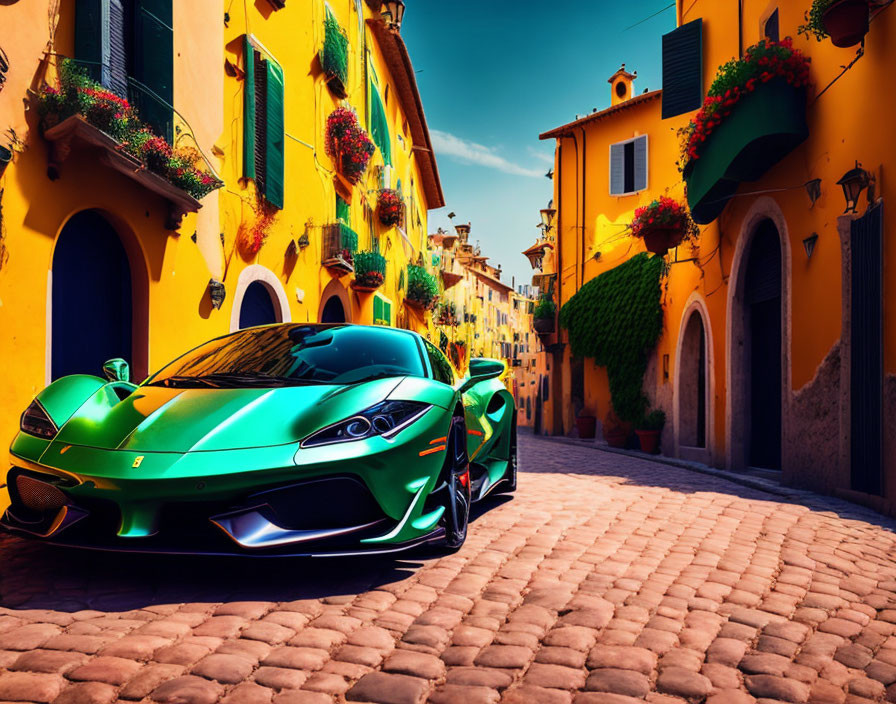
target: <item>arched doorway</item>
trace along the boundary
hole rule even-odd
[[[250,283],[244,293],[240,308],[240,314],[239,325],[240,329],[262,325],[272,324],[280,322],[279,316],[274,304],[274,301],[267,287],[263,282],[257,280]]]
[[[782,265],[781,243],[777,227],[770,219],[760,222],[751,241],[747,255],[743,297],[745,338],[744,352],[745,390],[746,405],[745,412],[746,428],[745,439],[746,461],[749,466],[777,470],[781,470],[782,428]]]
[[[708,423],[708,374],[707,335],[702,316],[698,310],[693,309],[688,318],[682,336],[678,365],[679,380],[677,393],[679,445],[683,450],[696,449],[703,450],[707,449]]]
[[[333,294],[326,302],[322,310],[321,319],[321,323],[342,323],[346,322],[345,311],[341,299],[337,296]]]
[[[103,362],[118,356],[132,362],[133,316],[131,268],[127,254],[115,229],[96,211],[84,211],[73,216],[62,229],[55,246],[52,263],[51,322],[51,378],[55,380],[62,376],[78,373],[100,375]]]

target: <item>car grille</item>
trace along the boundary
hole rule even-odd
[[[19,499],[26,508],[40,512],[57,511],[65,505],[66,497],[64,493],[54,486],[24,474],[20,474],[15,478],[16,490]]]

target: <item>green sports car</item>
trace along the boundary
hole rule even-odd
[[[51,543],[97,549],[191,554],[320,555],[392,552],[431,542],[455,550],[465,541],[471,501],[516,488],[516,416],[513,398],[499,379],[507,367],[502,361],[471,359],[469,375],[458,383],[444,354],[417,333],[385,327],[289,323],[246,329],[209,341],[178,358],[139,385],[130,384],[127,363],[113,359],[103,367],[107,380],[87,375],[64,376],[43,390],[21,416],[21,429],[11,446],[13,464],[7,480],[11,503],[0,524],[13,533]]]

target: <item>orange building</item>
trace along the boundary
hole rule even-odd
[[[643,388],[650,404],[668,415],[661,442],[663,453],[740,471],[755,467],[781,472],[784,482],[832,492],[891,511],[896,497],[896,293],[883,282],[892,279],[896,256],[883,233],[896,230],[896,213],[883,203],[896,197],[894,182],[883,175],[896,159],[896,137],[889,125],[895,99],[881,84],[896,62],[891,36],[896,28],[896,13],[883,2],[869,1],[870,28],[861,47],[844,48],[798,35],[808,4],[753,0],[730,4],[700,0],[676,5],[678,28],[662,38],[664,89],[637,95],[634,74],[622,69],[611,76],[611,107],[542,134],[542,139],[556,139],[555,200],[557,210],[556,301],[560,309],[586,283],[646,249],[630,230],[635,210],[663,195],[688,204],[701,229],[697,240],[669,251],[662,287],[663,330],[656,348],[650,352]],[[760,90],[734,107],[728,119],[737,127],[709,136],[698,161],[681,175],[679,131],[694,117],[721,66],[763,39],[785,38],[812,60],[805,100],[799,90],[786,91],[790,102]],[[554,434],[571,434],[580,411],[604,419],[611,407],[606,369],[570,355],[567,330],[546,338],[551,354],[550,400],[546,404],[546,428]],[[845,214],[844,178],[865,186],[855,212]]]

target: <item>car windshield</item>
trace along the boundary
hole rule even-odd
[[[206,343],[175,360],[148,380],[147,385],[190,388],[208,387],[278,386],[316,384],[348,385],[383,377],[408,376],[425,376],[425,369],[419,344],[412,334],[394,329],[354,326],[281,325],[247,329]]]

